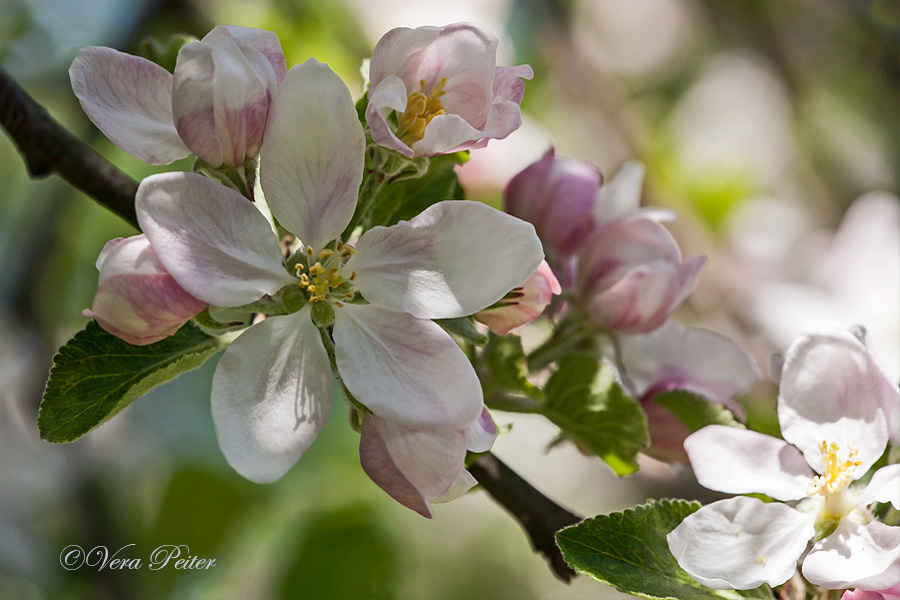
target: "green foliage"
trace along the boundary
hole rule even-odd
[[[625,394],[617,382],[611,369],[602,365],[595,357],[587,354],[566,354],[560,360],[558,369],[551,377],[544,390],[546,399],[543,414],[562,429],[563,433],[604,460],[618,475],[627,475],[637,470],[636,454],[649,444],[646,418],[638,403]]]
[[[684,390],[672,390],[656,397],[655,401],[670,411],[691,431],[696,431],[708,425],[716,424],[740,428],[745,428],[742,424],[736,420],[733,413],[720,404],[711,402],[703,397]]]
[[[540,399],[543,395],[541,390],[528,381],[526,377],[526,357],[522,347],[521,339],[517,336],[512,334],[500,336],[490,332],[488,337],[482,357],[490,371],[490,377],[485,385],[485,392],[487,396],[493,389],[504,389],[523,393],[535,399]]]
[[[184,45],[197,40],[197,38],[193,36],[181,34],[172,34],[163,41],[153,37],[144,38],[140,43],[138,47],[138,55],[143,57],[161,66],[171,73],[174,72],[179,51]]]
[[[376,225],[390,226],[402,220],[408,220],[439,201],[465,199],[464,191],[460,184],[454,166],[465,163],[468,155],[464,152],[436,156],[431,159],[427,174],[419,178],[397,181],[383,186],[376,197],[373,209],[371,224]]]
[[[482,346],[488,341],[488,337],[478,331],[475,326],[473,318],[469,316],[447,319],[438,319],[434,321],[449,333],[462,339],[477,345]]]
[[[620,513],[598,516],[562,530],[556,534],[556,539],[567,563],[578,572],[614,587],[621,592],[651,599],[708,600],[772,599],[772,594],[767,585],[750,591],[714,590],[697,583],[679,566],[669,550],[666,537],[683,519],[700,508],[700,503],[681,500],[660,500],[637,506]]]
[[[184,372],[198,367],[225,345],[219,339],[206,334],[191,323],[186,324],[173,336],[146,346],[133,346],[106,332],[96,322],[92,321],[62,347],[54,358],[54,362],[40,407],[38,422],[41,438],[54,443],[62,443],[74,441],[106,421],[139,397]]]

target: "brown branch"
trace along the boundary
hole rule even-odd
[[[0,67],[0,123],[5,128],[21,154],[32,178],[42,178],[55,173],[72,185],[114,212],[133,226],[138,227],[134,201],[138,185],[136,181],[124,173],[61,125]]]
[[[555,533],[562,528],[580,522],[582,518],[564,508],[542,494],[491,453],[485,453],[467,468],[483,488],[520,523],[525,530],[535,551],[541,554],[547,559],[554,574],[560,579],[566,582],[571,581],[576,575],[575,571],[567,565],[555,541]]]

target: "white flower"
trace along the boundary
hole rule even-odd
[[[696,580],[712,588],[752,589],[764,583],[779,585],[791,577],[803,553],[802,573],[811,583],[830,589],[855,587],[865,590],[882,590],[900,582],[900,529],[874,520],[867,507],[875,502],[889,502],[900,509],[900,465],[890,465],[877,470],[867,486],[850,486],[851,482],[863,476],[883,454],[889,437],[882,401],[900,402],[897,389],[887,389],[879,379],[884,376],[858,338],[847,332],[808,334],[793,343],[786,356],[778,404],[778,416],[784,441],[755,432],[711,425],[690,436],[684,444],[699,482],[707,488],[731,494],[762,493],[782,502],[800,501],[795,507],[744,497],[723,500],[704,507],[685,519],[668,537],[669,546],[678,563]]]
[[[451,337],[430,319],[466,316],[495,303],[510,289],[523,283],[542,261],[541,247],[531,225],[476,202],[452,201],[435,204],[410,221],[366,231],[353,249],[337,240],[353,216],[364,165],[364,136],[348,88],[327,66],[312,60],[291,69],[272,102],[261,160],[261,183],[273,215],[302,242],[303,268],[286,269],[270,225],[253,204],[235,192],[197,174],[173,173],[147,178],[139,188],[136,205],[140,224],[169,273],[191,294],[216,307],[239,306],[279,292],[300,297],[290,315],[269,317],[242,334],[223,354],[212,381],[212,411],[220,446],[228,462],[246,478],[263,483],[279,479],[312,443],[330,411],[333,384],[330,358],[312,314],[333,312],[334,359],[344,386],[379,419],[415,431],[438,432],[462,430],[474,423],[483,409],[481,386],[470,363]]]

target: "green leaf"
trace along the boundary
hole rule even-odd
[[[482,357],[490,372],[485,389],[486,395],[496,389],[509,390],[521,392],[532,398],[541,399],[543,395],[541,390],[528,381],[526,377],[526,357],[519,337],[512,334],[501,336],[490,332],[483,352]]]
[[[701,396],[685,390],[672,390],[657,396],[654,400],[674,414],[690,431],[696,431],[708,425],[716,424],[745,429],[743,424],[737,421],[733,413],[720,404],[714,403]]]
[[[624,593],[652,599],[708,600],[773,599],[769,586],[744,591],[710,589],[693,580],[677,563],[669,550],[666,537],[683,519],[700,508],[700,503],[681,500],[660,500],[637,506],[620,513],[598,516],[562,530],[556,534],[556,540],[567,563],[577,571],[609,585]]]
[[[449,333],[480,346],[485,344],[488,340],[487,336],[478,331],[475,327],[473,318],[469,316],[465,317],[461,317],[448,319],[438,319],[434,321]]]
[[[616,381],[612,370],[602,365],[595,357],[585,354],[566,354],[560,359],[558,369],[551,377],[544,390],[546,398],[543,413],[575,441],[601,458],[619,475],[627,475],[637,470],[636,454],[649,444],[646,418],[638,403],[624,393]]]
[[[191,323],[186,324],[173,336],[146,346],[131,345],[104,331],[94,320],[64,345],[56,355],[40,407],[38,423],[41,438],[54,443],[62,443],[74,441],[111,418],[137,398],[184,372],[198,367],[225,345],[217,338],[207,335]]]
[[[464,191],[460,184],[454,167],[465,162],[465,152],[432,157],[427,174],[419,178],[402,180],[385,185],[376,196],[371,224],[389,226],[397,223],[402,220],[409,220],[433,204],[446,200],[464,199]]]

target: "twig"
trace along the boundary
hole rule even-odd
[[[565,582],[571,581],[577,573],[566,564],[555,540],[555,533],[562,528],[580,522],[582,518],[560,506],[537,490],[491,453],[485,453],[467,468],[483,488],[520,523],[525,530],[535,551],[543,555],[548,561],[555,575]]]
[[[59,123],[0,67],[0,122],[18,148],[32,178],[42,178],[55,173],[72,185],[111,210],[136,228],[137,226],[134,198],[139,184],[67,130]]]

